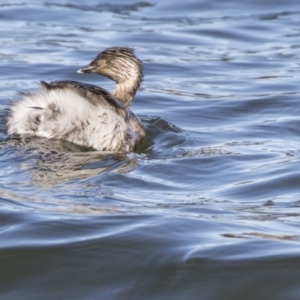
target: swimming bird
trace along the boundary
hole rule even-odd
[[[124,47],[112,47],[101,52],[91,63],[76,72],[81,73],[98,73],[116,81],[116,87],[111,93],[103,88],[90,84],[67,80],[55,81],[48,83],[42,80],[38,89],[27,92],[20,92],[16,100],[10,105],[6,119],[7,131],[8,135],[35,136],[51,139],[62,139],[94,150],[105,151],[123,151],[127,152],[136,150],[145,135],[144,129],[140,120],[129,108],[133,98],[143,78],[142,62],[136,57],[132,49]]]

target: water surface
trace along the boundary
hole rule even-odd
[[[0,2],[0,42],[1,46],[0,103],[1,108],[0,135],[0,291],[1,299],[230,299],[300,299],[300,236],[299,225],[300,203],[300,108],[299,104],[300,8],[298,1],[196,1],[109,1],[89,0],[82,3],[74,0],[62,1],[46,1]],[[5,109],[18,91],[36,88],[39,80],[71,79],[96,84],[111,90],[115,84],[96,74],[77,74],[76,70],[90,62],[101,50],[112,46],[131,46],[144,64],[145,79],[133,102],[132,109],[141,119],[147,131],[147,143],[139,153],[114,153],[84,152],[76,146],[63,142],[33,138],[11,139],[6,135],[4,120]]]

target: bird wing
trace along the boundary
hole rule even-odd
[[[103,88],[90,84],[67,80],[62,80],[58,81],[54,81],[50,83],[44,82],[46,81],[41,81],[42,86],[49,90],[58,89],[70,89],[77,93],[96,107],[100,100],[103,103],[107,102],[107,103],[111,104],[113,108],[117,110],[121,109],[121,110],[125,108],[121,102],[112,96],[110,92]]]

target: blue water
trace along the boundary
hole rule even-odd
[[[300,25],[300,2],[295,0],[225,1],[220,0],[154,1],[61,1],[55,0],[14,2],[3,0],[0,4],[0,167],[0,299],[206,299],[239,300],[300,299],[300,107],[299,103]],[[110,154],[95,152],[82,152],[75,146],[65,142],[33,138],[11,139],[5,133],[4,111],[19,91],[37,88],[39,80],[67,79],[88,82],[112,90],[115,83],[96,74],[77,74],[76,70],[90,62],[101,50],[112,46],[131,46],[144,64],[144,81],[133,102],[132,109],[141,119],[147,131],[147,142],[140,153]]]

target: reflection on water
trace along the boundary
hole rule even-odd
[[[55,140],[50,140],[33,137],[26,137],[14,138],[5,141],[1,146],[4,151],[8,146],[12,147],[19,157],[26,155],[28,159],[23,162],[19,165],[19,169],[30,170],[33,184],[40,184],[43,186],[51,186],[75,179],[83,179],[99,175],[105,172],[114,173],[126,173],[138,166],[138,158],[146,156],[150,158],[152,152],[158,152],[155,149],[159,143],[161,150],[171,149],[174,144],[179,145],[187,140],[185,132],[158,117],[144,119],[147,136],[139,150],[139,154],[89,151],[77,145],[65,141]]]

